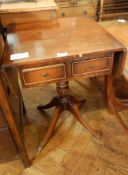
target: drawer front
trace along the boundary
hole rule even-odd
[[[32,85],[42,83],[59,80],[66,78],[66,75],[65,64],[58,64],[56,65],[46,66],[34,68],[27,69],[23,69],[22,72],[23,81],[24,85]]]
[[[100,58],[88,60],[84,60],[75,62],[72,63],[72,76],[76,76],[86,74],[96,73],[104,71],[109,71],[110,69],[111,61],[111,57],[103,57],[105,58]]]
[[[87,12],[87,7],[88,6],[84,5],[80,6],[82,5],[78,6],[80,5],[74,6],[70,6],[70,4],[67,4],[69,7],[64,8],[66,7],[61,7],[57,12],[57,16],[60,17],[65,17],[78,16],[85,15]]]
[[[8,13],[1,13],[0,15],[2,20],[2,24],[6,27],[8,27],[6,26],[13,23],[16,24],[25,23],[39,21],[50,20],[52,17],[53,16],[55,17],[57,15],[52,13],[55,13],[51,10],[41,10],[41,11],[25,12],[23,14],[20,12],[16,13],[16,14],[12,12],[12,14],[10,11],[9,16],[8,18]],[[56,13],[56,11],[54,12]]]

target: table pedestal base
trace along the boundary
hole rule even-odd
[[[70,95],[69,94],[69,82],[67,81],[63,81],[65,82],[61,82],[57,83],[57,89],[59,96],[52,99],[52,101],[48,104],[44,106],[40,106],[36,107],[40,110],[45,109],[55,106],[56,106],[52,117],[51,122],[45,136],[44,137],[43,141],[41,143],[39,148],[39,152],[43,149],[48,142],[52,135],[58,120],[59,120],[60,117],[62,112],[65,110],[69,110],[78,121],[94,136],[99,138],[102,135],[97,131],[96,131],[85,121],[81,115],[79,110],[78,108],[78,104],[85,101],[86,100],[79,101],[74,97]]]

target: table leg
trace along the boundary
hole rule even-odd
[[[117,107],[117,98],[115,96],[113,89],[113,79],[112,75],[108,75],[106,79],[106,89],[107,103],[109,112],[115,116],[118,121],[120,125],[127,134],[128,134],[128,128],[124,122],[121,118],[115,107],[116,105]]]
[[[123,110],[128,109],[128,82],[125,78],[124,76],[119,76],[121,77],[115,78],[117,77],[113,78],[112,84],[114,97],[115,98],[114,102],[114,106],[115,110],[119,112]],[[99,77],[91,78],[91,79],[94,83],[101,91],[105,97],[106,99],[106,77],[108,76],[103,76],[105,77]],[[108,110],[111,112],[113,111]],[[111,98],[111,95],[110,96]]]
[[[14,119],[13,114],[11,110],[10,106],[5,90],[4,83],[1,77],[0,78],[0,106],[4,115],[4,116],[9,128],[14,140],[17,147],[20,153],[21,158],[25,167],[29,167],[30,165],[31,164],[27,154],[27,152],[23,141],[22,138],[21,134],[18,128]]]
[[[40,110],[46,109],[54,107],[58,104],[58,99],[59,101],[58,97],[54,97],[49,103],[43,106],[44,105],[41,105],[37,106],[37,109]]]
[[[95,130],[85,121],[81,115],[79,109],[78,111],[78,106],[77,108],[76,104],[69,103],[71,104],[69,104],[70,108],[70,111],[73,115],[81,124],[82,126],[83,124],[83,128],[84,127],[94,136],[100,138],[101,137],[101,133]]]
[[[56,107],[53,114],[51,122],[44,138],[40,145],[37,155],[38,155],[41,150],[42,150],[49,140],[52,135],[55,128],[58,120],[61,115],[61,113],[65,110],[69,110],[78,121],[94,136],[99,138],[101,135],[101,134],[93,129],[83,118],[80,114],[80,112],[78,106],[79,103],[84,103],[85,101],[86,100],[82,100],[78,101],[76,98],[69,94],[69,82],[67,81],[63,81],[65,82],[61,82],[57,83],[57,91],[59,95],[57,99]],[[44,107],[40,107],[40,109],[44,109]]]
[[[56,107],[53,114],[52,119],[49,126],[47,131],[43,139],[43,141],[42,141],[38,150],[39,152],[43,149],[42,148],[46,147],[45,146],[48,142],[52,135],[56,126],[57,122],[58,121],[60,116],[63,111],[63,107],[61,104],[57,106]]]

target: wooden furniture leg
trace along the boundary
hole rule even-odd
[[[20,87],[19,88],[18,78],[17,71],[14,69],[2,69],[2,76],[7,83],[5,84],[7,84],[8,94],[9,96],[13,96],[13,98],[19,98],[19,113],[20,127],[22,131],[23,128],[23,123],[28,124],[29,122],[29,120],[26,114],[26,109],[24,103],[23,98]],[[13,81],[11,80],[15,79],[16,81],[16,83],[12,83]],[[11,75],[11,78],[8,76]]]
[[[58,97],[53,97],[53,98],[49,103],[45,105],[41,105],[37,106],[37,109],[41,111],[42,110],[51,108],[56,106],[59,105],[60,101],[59,103],[59,97],[57,96]],[[74,103],[78,104],[79,105],[80,105],[86,102],[86,99],[82,99],[78,101],[73,95],[72,98],[73,100],[74,98]]]
[[[116,106],[118,102],[118,100],[115,96],[113,89],[113,79],[112,75],[108,75],[106,81],[107,84],[106,88],[107,86],[106,90],[107,102],[109,112],[113,114],[116,118],[118,121],[120,125],[127,134],[128,134],[128,128],[124,122],[121,118],[117,110],[116,111]]]
[[[125,80],[127,79],[123,76],[119,76],[121,77],[115,78],[113,80],[114,92],[116,99],[115,107],[117,111],[128,109],[128,80]]]
[[[44,146],[45,148],[45,146],[48,142],[52,135],[56,126],[57,122],[58,121],[60,116],[63,111],[63,106],[62,105],[58,105],[58,107],[57,105],[52,116],[52,119],[46,134],[44,138],[43,139],[43,140],[40,145],[39,149],[39,153],[40,151]]]
[[[49,103],[43,106],[44,105],[40,105],[36,108],[39,110],[41,110],[51,108],[56,106],[59,102],[59,101],[58,97],[54,97]]]
[[[83,126],[84,127],[94,136],[97,137],[99,137],[100,139],[101,133],[99,133],[99,132],[95,130],[89,125],[88,124],[83,118],[80,113],[77,106],[75,104],[71,103],[69,103],[70,109],[70,110],[73,115]]]
[[[1,19],[0,22],[0,32],[2,35],[5,42],[6,39],[6,30],[3,26],[1,22]]]
[[[114,101],[114,103],[113,104],[116,111],[119,112],[123,110],[128,109],[128,81],[124,78],[126,77],[122,76],[117,78],[116,77],[112,78],[112,82],[111,87],[112,85],[112,90],[110,90],[111,96],[110,94],[110,98],[113,97]],[[92,78],[91,79],[95,84],[101,91],[106,98],[106,78],[107,80],[106,75],[104,79],[102,78],[104,77],[96,78],[98,77]]]
[[[15,143],[18,149],[22,160],[25,167],[29,167],[31,164],[27,154],[27,152],[23,141],[22,138],[21,134],[15,122],[12,111],[11,110],[10,105],[7,98],[6,93],[4,89],[5,88],[4,85],[2,78],[0,76],[0,105],[6,121],[7,123],[14,140],[15,140]]]
[[[69,110],[78,121],[94,136],[99,138],[101,135],[92,128],[83,118],[80,114],[78,107],[79,101],[69,94],[69,82],[67,81],[63,81],[65,82],[61,82],[57,83],[57,89],[59,96],[56,98],[55,97],[53,101],[52,99],[52,103],[56,99],[57,99],[56,107],[50,124],[45,136],[44,137],[43,141],[41,143],[37,154],[42,150],[49,140],[52,135],[58,120],[61,115],[61,113],[65,110]],[[85,102],[85,100],[83,100],[79,102]],[[48,108],[48,105],[44,107],[46,108],[47,106]],[[42,107],[43,110],[45,108],[43,107]],[[50,107],[52,106],[51,104]],[[40,108],[41,109],[41,105]]]

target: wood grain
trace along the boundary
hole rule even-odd
[[[12,13],[21,12],[19,13],[24,12],[40,11],[43,10],[54,10],[58,9],[57,5],[56,4],[53,0],[38,0],[34,2],[18,2],[18,1],[14,3],[4,3],[4,0],[2,3],[0,7],[0,13]]]

